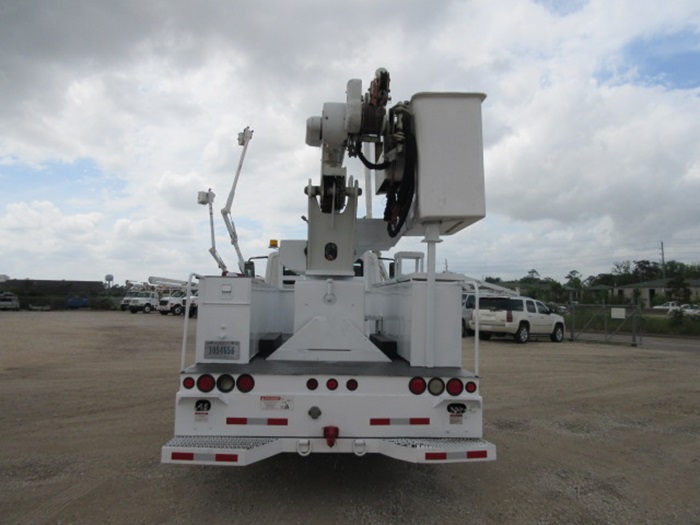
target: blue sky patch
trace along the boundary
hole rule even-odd
[[[534,0],[534,3],[543,7],[548,11],[554,14],[562,16],[567,16],[580,11],[588,4],[588,0]]]
[[[77,203],[89,199],[92,204],[98,204],[101,199],[102,192],[107,188],[118,192],[123,183],[113,178],[106,176],[92,159],[79,159],[72,163],[56,162],[45,163],[39,168],[20,163],[12,164],[0,164],[0,207],[4,208],[7,204],[15,202],[29,202],[37,200],[48,200],[54,202],[65,211],[70,210],[81,211],[94,206]]]
[[[658,35],[649,38],[642,38],[632,41],[623,51],[625,61],[628,67],[636,69],[638,79],[647,84],[662,85],[672,89],[688,89],[700,87],[700,35],[690,30],[672,34]]]

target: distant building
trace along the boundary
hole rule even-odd
[[[615,297],[621,302],[634,302],[638,299],[642,301],[645,306],[653,306],[656,296],[661,295],[668,295],[668,284],[671,279],[660,279],[657,280],[618,286],[614,288]],[[700,296],[700,279],[686,279],[686,283],[691,292],[691,300]]]
[[[14,279],[10,279],[0,283],[0,292],[5,291],[12,292],[18,295],[27,296],[34,296],[38,295],[49,296],[74,296],[89,297],[103,293],[105,288],[101,281],[81,281],[59,280]]]

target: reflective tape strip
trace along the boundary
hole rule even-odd
[[[473,451],[445,452],[428,452],[424,455],[426,460],[461,460],[465,458],[468,459],[486,459],[489,453],[485,450],[471,450]]]
[[[171,455],[171,459],[173,460],[190,461],[194,460],[194,455],[193,453],[181,452],[172,452]]]
[[[182,452],[171,452],[171,460],[176,461],[192,461],[217,462],[227,462],[229,463],[238,461],[238,454],[224,453],[204,453]]]
[[[232,417],[228,417],[225,422],[229,425],[252,425],[275,426],[288,426],[288,419],[284,418],[248,418]]]
[[[430,418],[425,417],[423,418],[370,418],[370,426],[404,425],[430,425]]]
[[[219,453],[215,455],[215,461],[218,462],[237,462],[238,460],[238,454]]]

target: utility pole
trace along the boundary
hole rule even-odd
[[[664,246],[663,241],[660,242],[661,256],[662,277],[665,281],[666,277],[665,261],[664,250]]]

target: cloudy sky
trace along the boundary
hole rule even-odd
[[[224,205],[241,151],[235,137],[247,125],[254,130],[232,209],[244,257],[266,254],[269,238],[304,238],[306,203],[303,189],[310,177],[317,184],[321,151],[304,145],[306,118],[319,114],[325,101],[344,101],[347,79],[360,78],[365,89],[379,66],[390,70],[394,103],[421,91],[476,91],[488,94],[483,106],[487,217],[438,245],[439,267],[474,276],[523,277],[531,269],[560,281],[573,269],[586,276],[609,271],[617,260],[660,260],[663,241],[666,258],[693,264],[700,260],[700,8],[698,0],[574,0],[354,1],[271,0],[258,2],[199,0],[185,1],[1,0],[0,13],[0,272],[13,278],[101,280],[113,273],[116,283],[158,275],[184,279],[190,272],[219,273],[211,256],[207,208],[196,204],[197,192],[211,188],[217,193],[216,210]],[[235,253],[217,212],[217,246],[230,267],[235,267]],[[417,239],[402,239],[397,249],[421,249]],[[353,161],[348,171],[362,179],[363,169]],[[376,197],[376,210],[382,210],[383,198]]]

